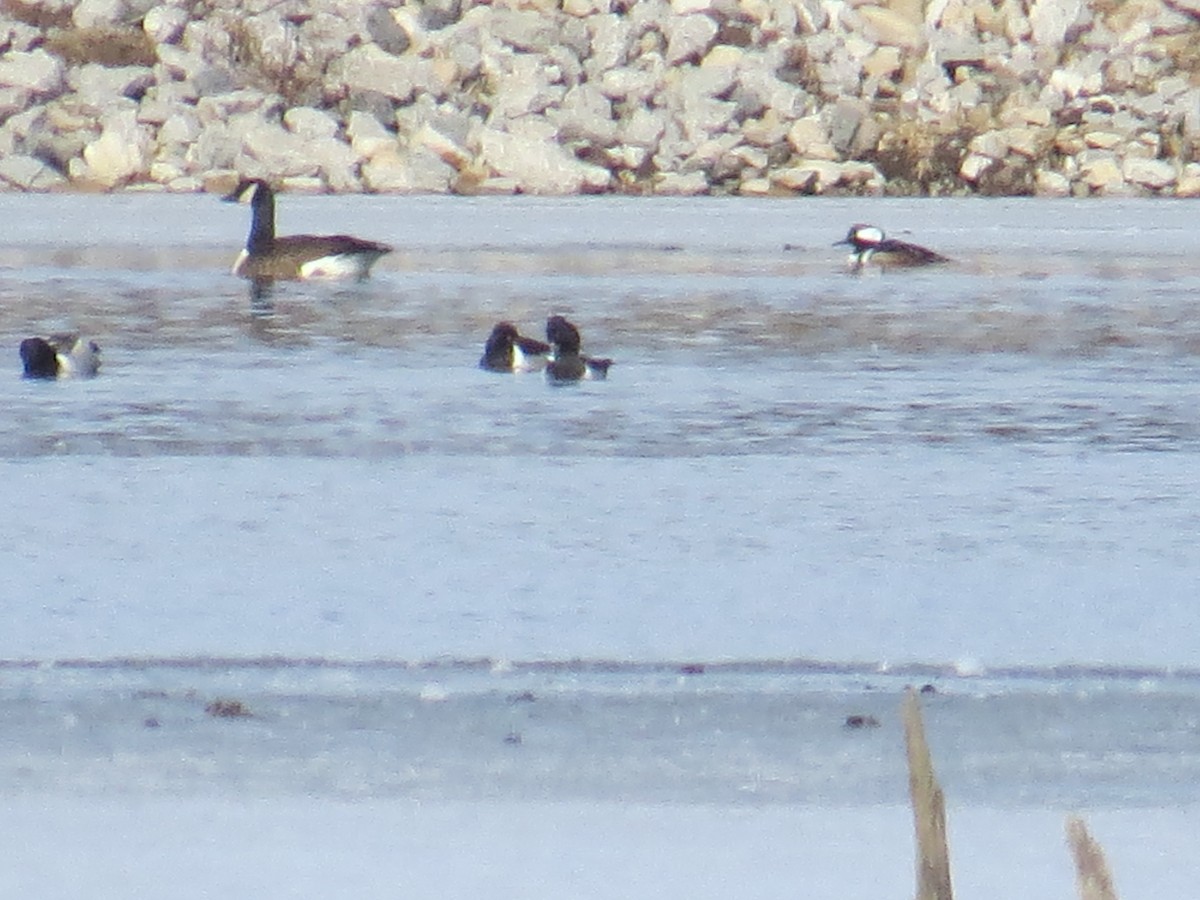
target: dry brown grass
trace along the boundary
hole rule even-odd
[[[1080,900],[1117,900],[1117,896],[1103,851],[1099,845],[1091,836],[1084,822],[1075,816],[1067,820],[1066,828],[1068,841],[1076,866],[1076,879]]]
[[[966,192],[958,173],[972,135],[967,127],[950,127],[903,120],[881,122],[883,132],[875,149],[865,154],[863,158],[877,167],[887,180],[889,193],[917,195],[941,195]]]
[[[51,8],[36,2],[23,2],[23,0],[0,0],[0,11],[19,22],[41,30],[70,27],[72,23],[72,11],[68,8]]]
[[[290,106],[322,105],[323,100],[323,85],[327,60],[310,60],[298,51],[293,58],[281,58],[266,52],[260,35],[240,18],[232,18],[226,24],[226,33],[229,39],[229,59],[234,68],[241,76],[248,86],[279,95]]]
[[[54,29],[47,35],[44,46],[47,51],[60,57],[68,64],[74,66],[93,63],[108,67],[153,65],[157,58],[153,42],[141,28],[97,27],[81,28],[68,28]]]
[[[903,705],[903,716],[909,775],[910,795],[914,818],[917,852],[917,900],[953,900],[949,855],[946,833],[945,804],[943,792],[936,778],[926,737],[918,696],[915,690],[908,688]]]

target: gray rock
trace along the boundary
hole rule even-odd
[[[412,44],[408,30],[402,27],[389,8],[381,6],[375,6],[367,13],[366,26],[372,41],[385,52],[394,55],[403,54]]]
[[[1121,167],[1121,173],[1126,181],[1155,191],[1159,191],[1172,185],[1176,182],[1177,174],[1176,166],[1166,160],[1145,158],[1126,158]]]
[[[831,144],[841,153],[847,153],[853,148],[858,131],[868,116],[869,108],[865,101],[851,98],[839,99],[832,107],[827,107],[828,117],[828,130]]]
[[[502,43],[524,53],[543,54],[559,42],[559,29],[554,17],[546,15],[536,9],[518,9],[495,6],[489,21],[489,29],[492,35]]]
[[[1200,197],[1200,163],[1188,163],[1183,169],[1178,179],[1175,192],[1177,197]]]
[[[607,146],[617,139],[617,123],[613,117],[612,105],[608,98],[589,82],[572,88],[566,92],[557,108],[547,110],[547,117],[557,128],[560,138],[565,141],[581,140]]]
[[[145,173],[149,160],[148,148],[150,143],[148,131],[137,123],[135,110],[125,110],[104,117],[100,136],[85,146],[81,158],[73,159],[69,168],[72,180],[91,182],[108,189],[125,183]]]
[[[595,165],[581,162],[566,152],[555,142],[553,131],[535,127],[531,124],[518,133],[510,133],[491,128],[484,128],[480,136],[480,160],[494,175],[515,180],[523,193],[557,195],[602,191],[608,188],[611,178],[607,170]]]
[[[396,135],[388,130],[372,115],[359,111],[353,111],[348,117],[346,125],[346,134],[350,141],[353,152],[362,159],[370,159],[382,153],[395,151],[397,147]]]
[[[187,11],[175,6],[162,5],[150,9],[145,15],[142,21],[142,26],[148,37],[157,45],[174,44],[180,40],[188,19]]]
[[[66,185],[66,179],[61,173],[50,167],[40,159],[31,156],[13,155],[0,155],[0,181],[25,191],[49,191]]]
[[[139,100],[155,82],[152,70],[146,67],[135,66],[119,67],[107,67],[96,64],[87,64],[71,71],[68,78],[68,84],[80,101],[101,110],[113,105],[120,99]]]
[[[492,120],[514,119],[544,113],[547,109],[560,103],[566,92],[565,87],[558,82],[558,73],[552,68],[547,68],[542,58],[529,54],[515,54],[505,50],[485,59],[484,72],[489,84],[495,85],[491,93],[479,98],[490,106]]]
[[[707,194],[710,190],[707,177],[703,171],[695,171],[687,174],[665,173],[655,179],[653,188],[655,194],[667,196],[694,196]]]
[[[31,96],[42,97],[56,95],[63,89],[65,82],[65,66],[61,60],[42,49],[32,51],[8,53],[0,56],[0,87],[18,88],[27,91]]]
[[[633,36],[632,24],[627,17],[613,13],[591,16],[586,22],[590,35],[591,55],[583,62],[590,81],[596,81],[606,73],[623,66],[627,63]]]
[[[334,80],[347,92],[376,92],[403,103],[409,102],[419,90],[440,96],[445,86],[437,84],[431,60],[409,56],[398,57],[388,54],[373,44],[355,48],[334,66]]]
[[[383,193],[444,193],[448,191],[457,174],[456,170],[431,152],[422,148],[418,149],[402,157],[398,152],[379,153],[362,165],[362,183],[370,190]]]
[[[275,177],[290,177],[315,176],[319,169],[308,140],[304,137],[290,132],[277,123],[260,120],[242,131],[240,153],[260,164],[253,169],[273,173]]]
[[[72,19],[76,27],[82,29],[119,23],[126,11],[124,0],[78,0],[72,15]]]
[[[673,66],[685,62],[699,62],[708,53],[718,32],[717,22],[708,15],[698,14],[682,16],[672,16],[663,24],[667,34],[667,45],[665,55],[666,62]]]
[[[310,141],[328,140],[335,136],[339,128],[339,124],[336,118],[326,111],[310,107],[292,107],[283,114],[283,122],[288,131],[297,136]]]
[[[1058,48],[1062,46],[1067,33],[1080,19],[1085,10],[1084,0],[1034,0],[1029,11],[1029,21],[1034,43],[1042,47]]]
[[[651,150],[656,150],[666,130],[665,122],[661,114],[657,114],[646,107],[639,105],[631,113],[618,122],[618,135],[621,143]]]
[[[28,108],[32,94],[27,89],[10,87],[0,88],[0,122]]]

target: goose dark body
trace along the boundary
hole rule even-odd
[[[243,179],[224,199],[230,202],[249,201],[252,213],[251,227],[245,248],[234,263],[233,274],[259,282],[277,279],[293,280],[297,279],[351,277],[365,279],[374,263],[393,249],[390,245],[346,235],[291,235],[277,238],[275,231],[275,204],[274,193],[269,184],[261,179]]]

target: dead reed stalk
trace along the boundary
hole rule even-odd
[[[1066,825],[1067,839],[1075,862],[1077,883],[1080,900],[1117,900],[1117,895],[1113,886],[1110,872],[1102,848],[1092,837],[1082,819],[1073,816],[1068,818]]]
[[[911,687],[906,693],[903,710],[911,802],[913,810],[917,850],[917,885],[916,900],[953,900],[953,896],[946,831],[944,795],[935,775],[927,742],[917,693]]]

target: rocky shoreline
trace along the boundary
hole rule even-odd
[[[239,175],[271,178],[286,190],[530,194],[774,195],[817,194],[1113,196],[1200,196],[1200,0],[539,0],[364,2],[357,0],[0,0],[0,189],[34,191],[136,188],[183,192],[224,189]]]

